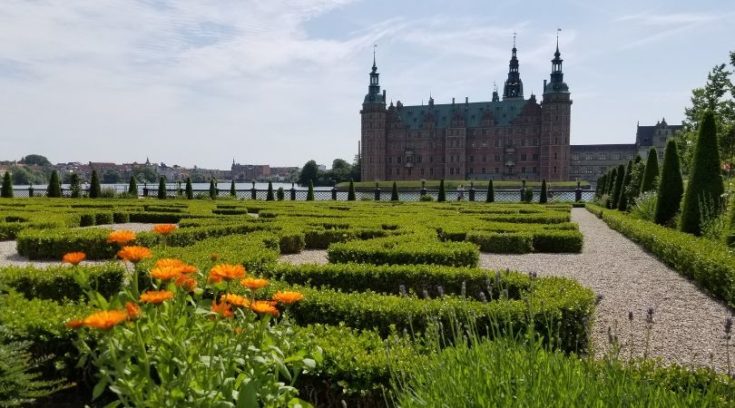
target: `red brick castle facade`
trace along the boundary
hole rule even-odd
[[[495,89],[490,102],[463,102],[447,104],[435,104],[432,97],[427,105],[405,106],[399,101],[386,107],[386,91],[381,92],[375,59],[371,70],[369,89],[362,106],[361,155],[362,180],[475,179],[516,179],[560,181],[569,180],[570,154],[570,110],[572,102],[567,84],[563,81],[562,62],[557,43],[549,82],[545,81],[542,100],[539,104],[534,94],[525,100],[515,44],[512,50],[508,76],[504,86],[502,100]]]

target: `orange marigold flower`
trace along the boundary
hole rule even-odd
[[[234,294],[224,294],[220,299],[221,302],[224,302],[234,306],[245,307],[249,307],[251,301],[246,297]]]
[[[84,321],[80,319],[72,319],[74,320],[70,320],[65,323],[65,326],[72,329],[76,329],[81,327],[84,326]]]
[[[187,264],[183,264],[180,268],[180,273],[183,274],[188,274],[197,272],[197,268],[195,266]]]
[[[157,224],[153,226],[153,231],[158,234],[165,236],[168,235],[174,231],[177,227],[175,224]]]
[[[118,324],[122,323],[128,319],[128,312],[121,310],[106,310],[93,313],[85,318],[82,324],[87,327],[91,327],[103,330],[108,330]]]
[[[197,280],[189,275],[179,275],[175,281],[175,285],[182,288],[188,292],[192,292],[197,286]]]
[[[219,303],[213,302],[211,307],[211,311],[220,315],[226,318],[230,318],[234,316],[234,314],[231,308],[230,304],[223,302]]]
[[[140,307],[136,304],[132,302],[127,302],[125,306],[129,319],[135,319],[139,317],[141,312],[141,311]]]
[[[63,255],[62,262],[64,263],[68,263],[72,265],[77,265],[82,261],[86,259],[86,254],[83,252],[71,252]]]
[[[137,263],[144,259],[151,258],[152,254],[149,248],[138,246],[124,246],[119,252],[118,250],[117,256],[120,258],[133,263]]]
[[[135,240],[136,236],[135,232],[128,230],[117,230],[112,232],[108,235],[107,242],[110,243],[115,243],[122,246],[127,244]]]
[[[160,291],[148,291],[140,295],[140,301],[146,303],[159,304],[167,300],[172,299],[174,295],[173,292],[166,290],[162,290]]]
[[[262,288],[268,285],[268,281],[267,279],[257,278],[247,278],[240,281],[241,285],[252,290],[257,290]]]
[[[268,314],[277,317],[281,314],[272,302],[268,301],[255,301],[250,304],[250,309],[256,313],[261,314]]]
[[[244,266],[240,265],[226,264],[219,264],[211,268],[210,272],[209,281],[217,283],[223,280],[231,280],[241,278],[245,275],[245,270]]]
[[[153,268],[150,272],[150,276],[155,279],[164,280],[169,280],[177,278],[181,275],[181,267],[177,266],[167,266],[163,267],[157,267]]]
[[[187,264],[178,259],[170,258],[162,258],[160,259],[159,259],[155,262],[154,267],[180,267],[185,265]]]
[[[285,304],[291,304],[295,303],[304,299],[303,294],[293,291],[277,291],[273,296],[273,300]]]

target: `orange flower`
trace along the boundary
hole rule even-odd
[[[273,296],[273,300],[281,303],[289,305],[295,303],[304,299],[304,297],[302,293],[291,291],[277,291]]]
[[[188,292],[192,292],[197,286],[197,280],[187,275],[179,275],[175,281],[175,285],[182,288]]]
[[[108,235],[107,242],[110,243],[115,243],[122,246],[127,244],[135,240],[136,236],[135,232],[128,230],[116,230],[118,231],[113,231]]]
[[[261,314],[268,314],[277,317],[281,314],[272,302],[268,301],[255,301],[250,304],[250,309],[256,313]]]
[[[76,329],[81,327],[84,326],[84,321],[79,319],[72,319],[74,320],[70,320],[65,323],[65,326],[72,329]]]
[[[197,272],[197,268],[195,266],[187,264],[183,264],[180,268],[180,273],[183,274],[188,274]]]
[[[125,306],[128,316],[129,319],[135,319],[139,317],[141,312],[141,311],[140,307],[136,304],[132,302],[127,302]]]
[[[122,323],[128,319],[128,312],[121,310],[106,310],[93,313],[85,318],[81,324],[87,327],[91,327],[103,330],[108,330],[118,324]]]
[[[149,248],[138,246],[124,246],[119,252],[118,250],[117,256],[125,260],[133,263],[137,263],[144,259],[151,258],[152,254]]]
[[[245,274],[245,270],[244,266],[240,265],[224,264],[219,264],[211,268],[210,272],[209,281],[217,283],[223,280],[227,280],[227,281],[239,278],[242,278]]]
[[[157,267],[153,268],[150,272],[150,276],[155,279],[165,280],[169,280],[177,278],[181,275],[181,267],[175,266],[167,266],[163,267]]]
[[[161,235],[166,236],[173,232],[177,227],[175,224],[156,224],[153,228],[154,232]]]
[[[173,298],[173,292],[165,290],[160,291],[148,291],[140,295],[140,301],[146,303],[159,304],[165,301]]]
[[[252,290],[257,290],[262,288],[268,285],[268,280],[259,278],[247,278],[240,281],[240,282],[243,286]]]
[[[230,318],[234,316],[234,314],[231,308],[230,304],[224,302],[220,303],[213,302],[211,307],[211,311],[220,315],[226,318]]]
[[[221,302],[224,302],[234,306],[245,307],[249,307],[251,301],[246,297],[234,294],[224,294],[220,299]]]
[[[64,255],[63,254],[62,262],[64,263],[68,263],[75,266],[77,265],[86,258],[86,254],[83,252],[71,252]]]
[[[182,261],[178,259],[170,258],[162,258],[160,259],[159,259],[155,262],[154,267],[180,267],[187,264]]]

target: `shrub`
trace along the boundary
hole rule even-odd
[[[115,212],[111,215],[113,215],[113,222],[118,224],[122,224],[127,223],[130,221],[129,214],[125,212]]]
[[[81,183],[79,175],[77,173],[73,173],[70,177],[70,197],[73,198],[80,198],[82,194],[81,193]]]
[[[95,218],[95,224],[93,225],[99,225],[112,224],[114,221],[114,217],[113,213],[101,212],[94,214]]]
[[[721,211],[721,197],[724,191],[723,183],[720,171],[720,161],[714,112],[706,111],[702,119],[692,159],[692,165],[683,202],[680,226],[681,231],[697,235],[701,234],[701,228],[703,211],[702,204],[709,205],[713,208],[711,216],[717,216]]]
[[[434,201],[433,196],[432,196],[428,194],[425,194],[420,196],[419,201],[424,202],[432,202]]]
[[[617,209],[621,211],[627,211],[629,199],[627,192],[631,183],[632,178],[633,166],[633,161],[629,160],[624,174],[623,181],[620,192],[617,205]]]
[[[535,252],[552,253],[581,253],[583,245],[583,235],[581,232],[574,230],[557,231],[553,230],[542,230],[533,233],[533,248]]]
[[[545,204],[548,202],[547,193],[547,186],[546,181],[544,178],[542,181],[540,196],[539,199],[539,203],[541,204]]]
[[[486,203],[490,203],[495,201],[495,197],[494,191],[493,180],[489,180],[488,184],[488,188],[486,198]]]
[[[276,199],[279,201],[283,201],[285,198],[285,193],[283,187],[279,187],[276,192]]]
[[[130,179],[127,194],[132,197],[137,197],[138,195],[138,190],[137,181],[135,177],[136,176],[131,176]]]
[[[391,195],[391,201],[399,201],[399,196],[397,187],[397,183],[394,181],[392,186]]]
[[[9,172],[7,171],[6,171],[3,177],[2,186],[0,192],[0,197],[5,198],[12,198],[13,196],[13,191],[12,180]]]
[[[444,179],[441,179],[440,181],[437,201],[440,202],[445,202],[446,200],[446,192],[444,184]]]
[[[8,266],[0,268],[0,283],[7,285],[26,297],[62,301],[66,299],[76,301],[85,296],[84,287],[79,284],[83,281],[105,296],[111,296],[119,292],[122,288],[126,273],[125,267],[119,263],[107,263],[100,265],[70,267],[66,265],[50,266],[44,268]]]
[[[306,201],[314,201],[314,189],[313,180],[309,180],[308,190],[307,192]]]
[[[82,213],[84,214],[80,214],[80,221],[79,226],[81,227],[94,226],[96,221],[96,218],[94,213]]]
[[[618,175],[617,168],[613,168],[610,173],[610,175],[607,188],[606,189],[607,201],[606,199],[605,206],[607,208],[612,208],[612,202],[614,201],[615,189],[616,188]]]
[[[84,252],[89,260],[98,260],[113,259],[118,249],[115,245],[109,244],[106,241],[109,230],[101,229],[69,230],[62,229],[50,230],[36,230],[26,229],[18,234],[17,241],[17,248],[20,255],[25,256],[32,260],[60,260],[65,253],[79,251]]]
[[[215,200],[216,199],[218,194],[214,178],[210,180],[209,191],[209,198],[213,200]]]
[[[272,182],[268,182],[268,186],[267,190],[266,201],[275,201],[275,199],[273,187]]]
[[[190,177],[187,177],[186,182],[185,190],[185,194],[186,198],[190,200],[193,199],[193,193],[192,182]]]
[[[632,217],[653,222],[655,218],[655,212],[657,204],[657,196],[656,192],[648,191],[636,198],[630,212]]]
[[[469,231],[466,236],[467,241],[477,244],[482,252],[501,253],[528,253],[533,251],[533,234],[524,232],[508,233],[503,233],[483,231]]]
[[[61,187],[58,172],[54,169],[51,174],[49,183],[47,189],[47,197],[57,198],[62,196],[61,191]]]
[[[115,189],[116,188],[109,187],[105,187],[107,188],[102,188],[100,192],[99,198],[106,198],[108,199],[117,197],[117,193]]]
[[[99,198],[101,191],[101,187],[99,178],[98,174],[96,170],[93,170],[92,172],[90,184],[89,197],[92,198]]]
[[[233,180],[231,180],[230,191],[230,196],[232,197],[236,197],[237,194],[236,191],[235,181],[233,177]]]
[[[333,243],[328,250],[328,258],[331,263],[347,263],[351,262],[368,263],[379,265],[388,264],[431,264],[455,266],[476,266],[479,259],[479,253],[477,248],[474,244],[467,242],[440,242],[421,237],[412,237],[403,236],[399,237],[380,238],[364,241],[353,241],[342,243]]]
[[[298,231],[281,231],[279,234],[279,246],[281,254],[291,254],[300,253],[305,247],[305,234]]]
[[[165,200],[167,197],[167,190],[165,178],[162,175],[159,179],[159,184],[158,188],[157,197],[160,200]]]
[[[657,188],[657,184],[659,176],[658,154],[655,147],[651,147],[648,154],[647,160],[645,164],[645,168],[640,188],[640,194],[642,194],[651,191],[655,191]]]
[[[654,222],[660,225],[670,225],[679,210],[683,192],[683,183],[676,143],[672,140],[667,143],[665,151],[664,160],[660,181],[658,185],[657,197],[654,218]]]
[[[350,201],[354,201],[356,200],[356,196],[354,184],[353,180],[351,179],[349,184],[348,191],[348,196],[347,200]]]

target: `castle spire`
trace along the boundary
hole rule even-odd
[[[519,64],[517,56],[516,39],[516,33],[514,33],[513,42],[512,55],[509,64],[508,78],[505,82],[504,89],[503,98],[523,98],[523,86],[519,72]]]
[[[568,86],[564,82],[562,66],[563,60],[560,53],[558,45],[560,28],[557,28],[557,34],[556,49],[554,54],[554,58],[551,60],[552,66],[550,77],[550,82],[545,86],[544,93],[553,92],[568,92]]]
[[[369,75],[370,79],[369,84],[368,93],[365,97],[364,103],[385,103],[385,98],[380,92],[379,78],[379,74],[377,71],[376,56],[376,52],[377,44],[373,44],[373,63],[371,71]]]

